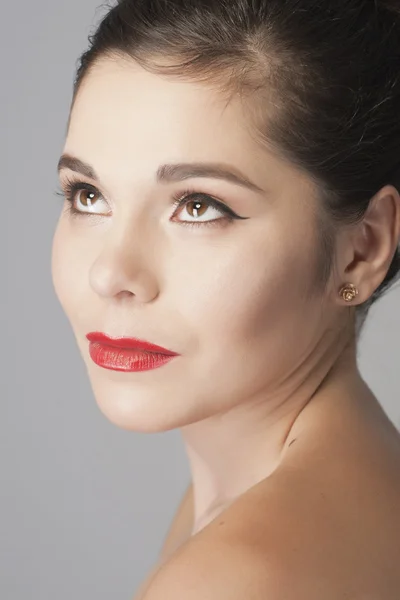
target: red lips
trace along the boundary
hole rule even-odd
[[[152,344],[146,341],[133,338],[124,337],[122,338],[112,338],[101,332],[92,332],[85,335],[90,342],[96,342],[110,347],[142,351],[149,352],[171,356],[177,356],[177,353],[174,352],[160,346]]]

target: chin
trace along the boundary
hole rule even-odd
[[[144,433],[149,433],[164,432],[173,429],[178,426],[166,413],[166,411],[160,410],[159,402],[155,403],[149,398],[145,399],[142,394],[133,390],[127,393],[119,393],[115,389],[114,392],[104,390],[100,390],[93,389],[96,402],[103,415],[112,423],[121,429]]]
[[[111,407],[107,404],[103,404],[97,400],[97,403],[101,412],[111,423],[124,430],[140,433],[162,433],[176,428],[177,426],[164,420],[158,418],[154,415],[143,415],[143,413],[132,410],[124,410],[117,407]]]
[[[160,393],[159,389],[151,391],[149,384],[144,388],[132,382],[107,383],[91,378],[91,385],[97,405],[104,416],[112,423],[121,429],[143,433],[160,433],[183,427],[204,418],[198,410],[188,410],[188,399],[186,394],[180,398],[175,394],[168,395]]]

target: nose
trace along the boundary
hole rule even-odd
[[[151,243],[149,239],[145,240],[145,230],[141,236],[137,236],[130,230],[117,235],[113,231],[109,231],[96,258],[90,267],[89,276],[89,283],[94,292],[102,298],[128,297],[135,296],[140,302],[148,302],[153,300],[157,297],[159,292],[156,273],[156,263],[157,259],[156,250],[156,245]]]

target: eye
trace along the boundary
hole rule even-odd
[[[206,194],[188,190],[175,199],[174,206],[178,206],[178,210],[174,212],[172,220],[181,224],[191,226],[207,226],[220,225],[231,221],[236,218],[240,218],[229,207]],[[181,215],[186,211],[189,216],[189,220],[175,219],[177,212]]]
[[[78,206],[80,203],[85,209],[89,209],[90,212],[91,210],[96,203],[96,192],[90,191],[86,189],[83,189],[78,192],[76,198]]]
[[[88,213],[100,215],[106,214],[103,207],[105,202],[100,193],[93,187],[88,184],[76,183],[68,190],[66,194],[67,200],[69,200],[71,204],[71,210],[75,213]]]
[[[97,189],[93,186],[85,182],[72,180],[67,177],[61,184],[61,190],[55,193],[66,199],[68,203],[67,211],[74,217],[86,216],[88,215],[105,216],[109,214],[109,210],[101,210],[101,204],[107,204]]]

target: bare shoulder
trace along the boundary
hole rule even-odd
[[[283,469],[253,488],[179,549],[165,565],[160,568],[147,589],[143,600],[225,600],[359,600],[398,600],[400,585],[400,513],[400,462],[392,462],[375,447],[361,460],[360,456],[344,461],[345,455],[337,461],[331,459],[326,463],[308,462],[304,469],[291,468]]]
[[[341,600],[398,600],[400,587],[400,435],[381,413],[374,411],[362,421],[359,413],[328,414],[324,423],[320,420],[315,435],[299,435],[290,446],[290,452],[274,473],[242,495],[202,530],[180,546],[156,572],[145,592],[142,600]]]
[[[209,530],[203,537],[200,533],[183,547],[181,551],[176,555],[163,567],[159,571],[144,595],[144,600],[251,600],[267,600],[267,580],[268,564],[257,564],[259,557],[253,555],[250,549],[238,544],[234,546],[228,544],[225,540]]]
[[[232,510],[228,510],[187,543],[165,564],[159,569],[143,596],[143,600],[340,600],[350,599],[361,600],[361,596],[343,596],[343,581],[336,579],[332,571],[325,568],[327,563],[321,559],[321,544],[314,545],[317,539],[306,539],[294,513],[284,521],[283,515],[269,507],[269,514],[264,514],[260,505],[248,503]]]

